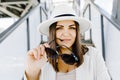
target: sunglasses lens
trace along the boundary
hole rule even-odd
[[[61,54],[63,55],[58,54],[57,49],[59,52],[60,47],[65,47],[72,52],[71,49],[70,50],[67,46],[63,45],[61,46],[56,46],[56,50],[46,47],[45,48],[45,52],[46,50],[47,57],[54,59],[54,58],[58,58],[58,56],[61,56],[62,60],[67,64],[72,65],[78,61],[78,58],[73,54],[69,55],[71,54]],[[54,40],[55,42],[55,39],[53,40],[48,44],[51,44]]]
[[[47,54],[48,57],[53,58],[57,58],[58,56],[58,55],[55,50],[54,50],[50,48],[47,48],[46,46],[45,50]]]
[[[66,54],[62,54],[61,57],[64,62],[70,65],[72,65],[76,62],[74,57],[72,55]]]

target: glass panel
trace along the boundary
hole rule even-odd
[[[99,5],[99,6],[105,10],[105,11],[111,15],[112,13],[113,0],[95,0],[95,4]],[[106,4],[107,4],[107,5],[106,6]]]
[[[119,74],[120,76],[120,68],[119,70],[120,66],[120,45],[119,40],[120,42],[120,38],[119,34],[120,36],[120,31],[112,24],[105,18],[104,19],[104,26],[105,30],[104,28],[105,32],[104,30],[105,38],[105,43],[106,49],[105,47],[106,51],[106,63],[110,73],[112,77],[112,80],[119,80],[120,78]]]
[[[0,34],[2,32],[10,26],[19,19],[15,18],[0,18]]]

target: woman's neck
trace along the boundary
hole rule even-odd
[[[74,65],[69,65],[65,63],[64,62],[59,56],[58,61],[58,71],[60,72],[64,72],[65,73],[73,70],[77,67]]]
[[[61,72],[68,72],[76,68],[76,66],[74,65],[69,65],[64,62],[61,58],[60,56],[58,59],[58,71]],[[70,47],[69,49],[62,47],[61,49],[60,47],[60,54],[71,54],[71,51],[73,49],[71,48]],[[71,50],[68,50],[70,49],[71,49]]]
[[[60,48],[61,55],[62,54],[71,54],[71,51],[69,49],[65,48]],[[72,50],[71,47],[70,49]]]

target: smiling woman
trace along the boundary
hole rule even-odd
[[[109,73],[108,75],[107,69],[105,65],[104,61],[102,57],[96,49],[92,47],[84,45],[81,44],[81,38],[80,34],[85,32],[90,29],[91,25],[91,22],[88,20],[84,18],[78,17],[75,13],[75,12],[70,6],[66,5],[57,5],[59,6],[55,6],[51,15],[51,18],[39,24],[38,29],[38,30],[40,33],[45,35],[48,36],[50,43],[45,43],[29,51],[28,50],[26,62],[25,77],[27,80],[50,80],[48,79],[55,80],[99,80],[110,80]]]
[[[55,41],[59,44],[57,45],[66,45],[67,47],[71,47],[75,40],[76,36],[76,26],[74,21],[68,20],[64,20],[62,21],[58,21],[56,25],[56,38],[60,38],[64,41],[60,42],[59,41],[58,39]]]

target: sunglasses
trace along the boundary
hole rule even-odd
[[[60,56],[63,61],[67,64],[72,65],[77,62],[78,62],[78,58],[76,56],[72,51],[71,49],[64,45],[60,45],[62,46],[56,46],[56,50],[46,47],[45,48],[46,54],[47,52],[47,57],[52,58],[50,59],[55,59],[56,57],[56,59]],[[70,52],[71,50],[71,54],[64,53],[60,54],[59,53],[57,50],[62,47],[63,47],[67,48]],[[53,42],[55,41],[55,39],[51,41],[50,40],[49,45]],[[64,41],[58,38],[56,39],[59,39],[60,41]]]

